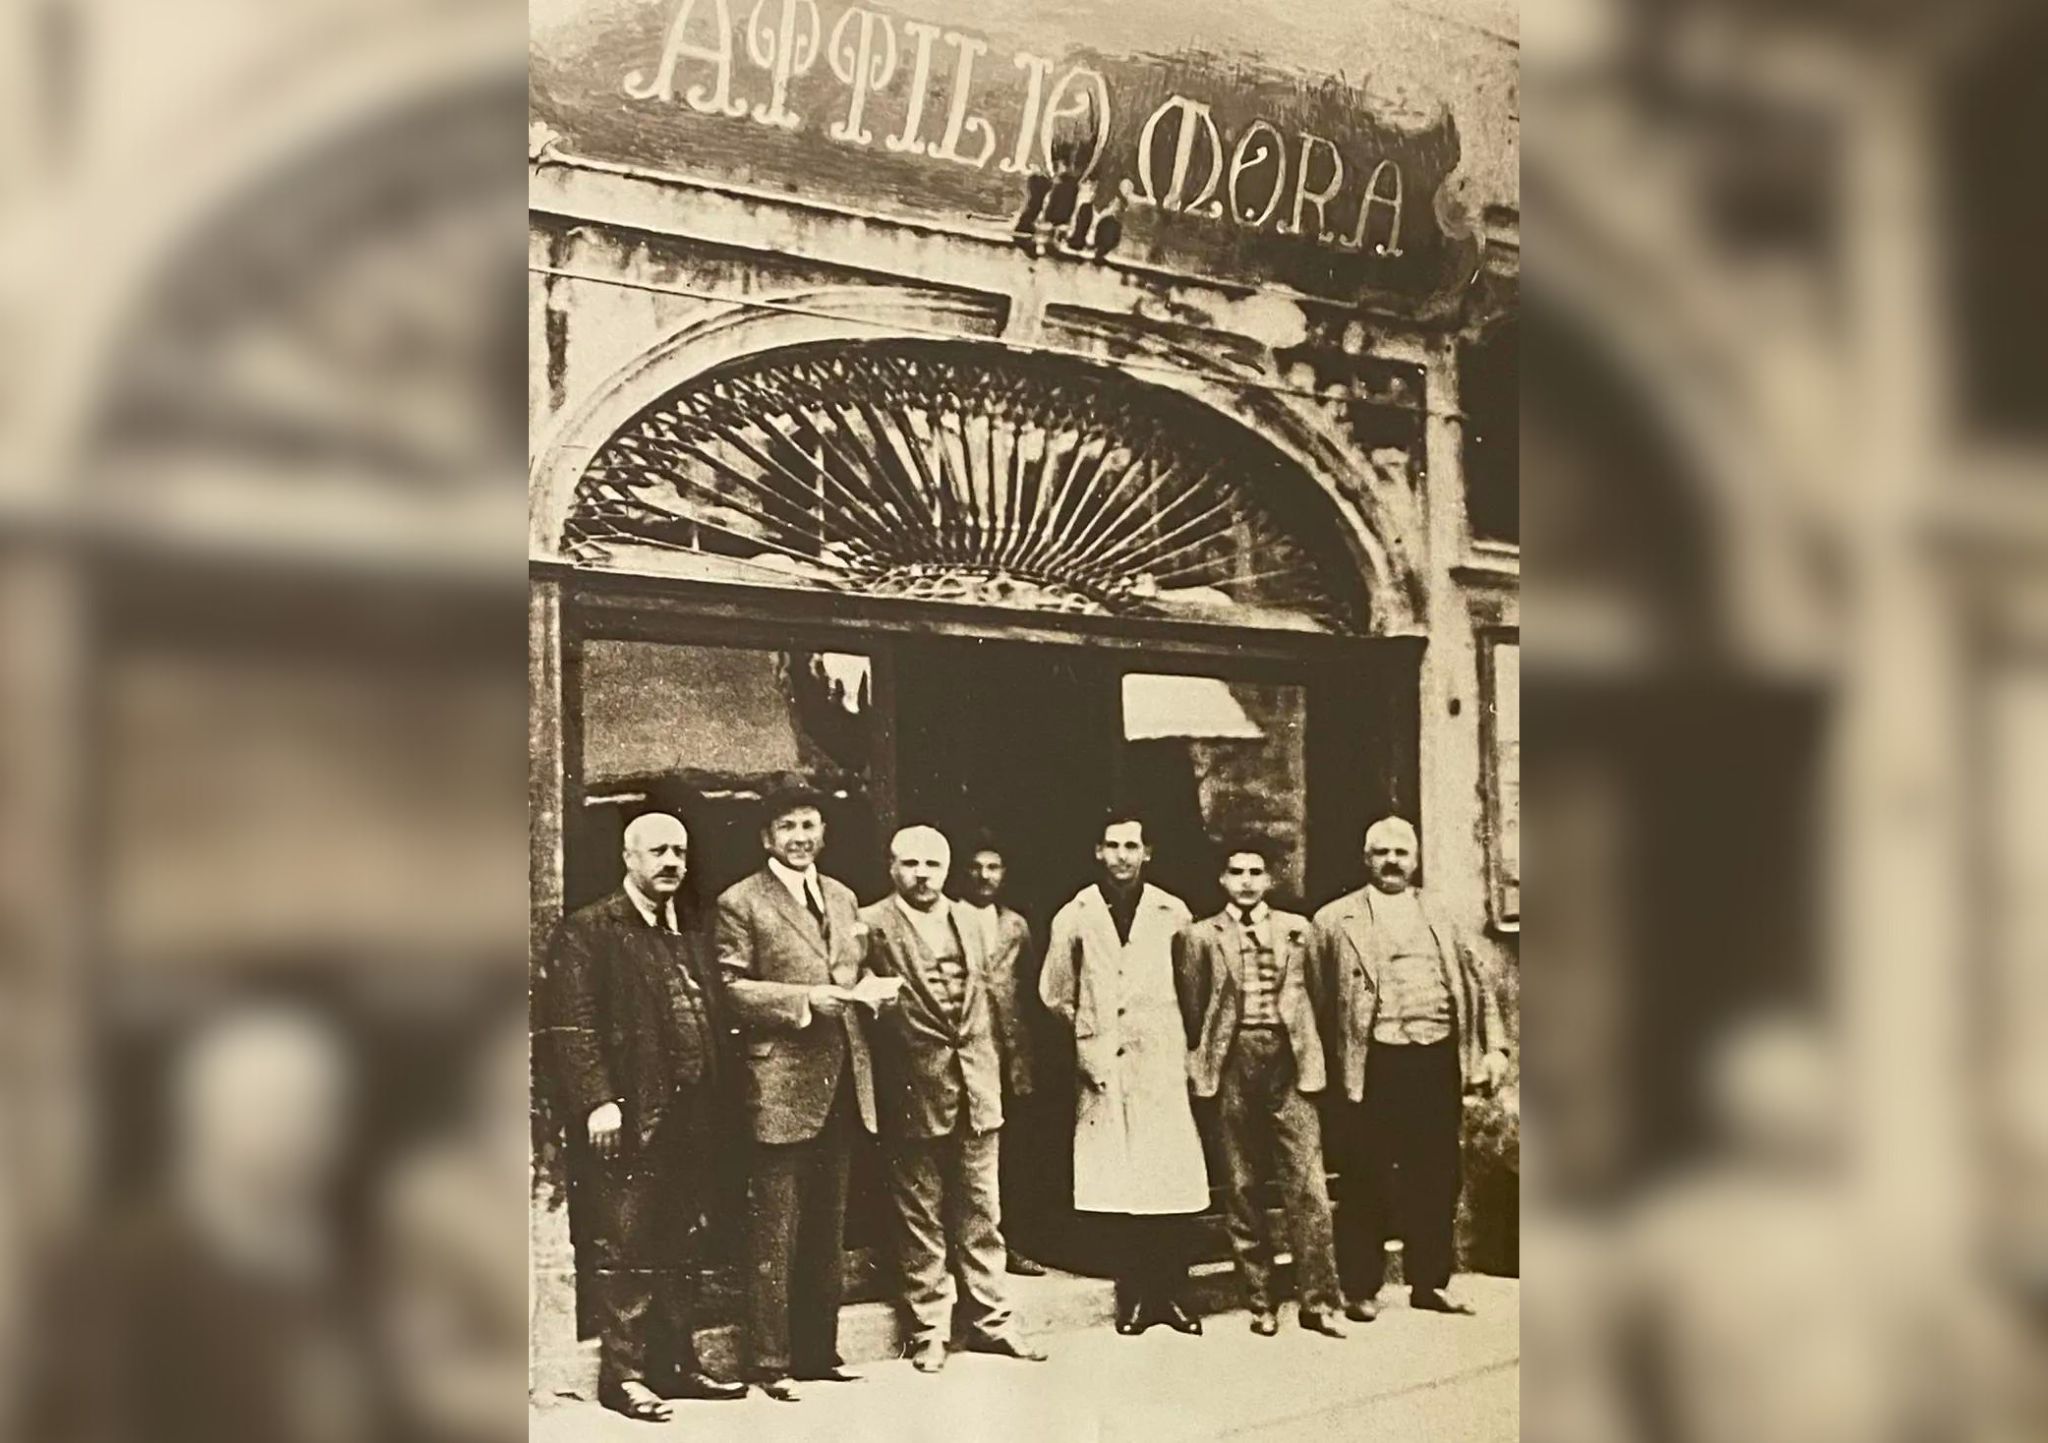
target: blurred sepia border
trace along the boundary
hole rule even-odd
[[[523,7],[486,4],[268,4],[234,0],[23,0],[4,19],[7,124],[0,128],[0,517],[0,823],[6,1089],[0,1120],[9,1186],[0,1202],[0,1415],[22,1439],[183,1437],[197,1416],[227,1437],[511,1438],[524,1432],[525,1215],[523,481]],[[240,1375],[233,1397],[171,1401],[192,1378]]]
[[[1546,3],[1526,9],[1524,475],[1529,671],[1524,695],[1531,903],[1526,948],[1525,1094],[1529,1102],[1525,1418],[1540,1438],[2048,1437],[2041,1370],[2048,986],[2038,902],[2048,877],[2042,591],[2044,422],[2037,163],[2048,30],[2038,7]]]
[[[2038,160],[2048,34],[2038,7],[1532,1],[1524,16],[1527,851],[1525,1093],[1530,1101],[1527,1421],[1539,1438],[2043,1437],[2042,1292],[2048,1273],[2048,990],[2038,898],[2048,895],[2048,632]],[[523,1426],[525,1079],[522,770],[521,96],[524,16],[516,6],[218,0],[19,0],[6,14],[0,164],[0,923],[1,1108],[0,1323],[6,1412],[21,1437],[114,1436],[133,1401],[59,1366],[111,1314],[54,1305],[44,1272],[172,1184],[180,1146],[232,1148],[247,1138],[205,1110],[222,1097],[348,1098],[349,1126],[305,1130],[307,1152],[349,1181],[352,1255],[376,1260],[386,1381],[338,1394],[422,1437],[513,1437]]]

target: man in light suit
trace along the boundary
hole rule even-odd
[[[837,1330],[843,1278],[843,1227],[851,1147],[858,1131],[875,1132],[876,1114],[867,1033],[849,990],[865,973],[866,939],[852,890],[816,869],[826,830],[817,795],[791,789],[769,797],[762,808],[765,867],[725,891],[717,902],[717,955],[731,1015],[741,1030],[745,1114],[753,1145],[749,1170],[747,1231],[748,1299],[744,1329],[751,1377],[774,1400],[795,1401],[800,1381],[853,1382],[837,1350]]]
[[[1378,1313],[1375,1300],[1384,1280],[1384,1243],[1392,1233],[1401,1235],[1412,1307],[1468,1315],[1472,1310],[1443,1296],[1452,1272],[1454,1215],[1460,1184],[1461,1100],[1468,1089],[1497,1087],[1508,1072],[1505,1037],[1493,984],[1467,942],[1413,884],[1419,843],[1412,824],[1391,815],[1374,823],[1364,836],[1368,885],[1326,905],[1314,917],[1324,981],[1334,1014],[1327,1043],[1331,1069],[1350,1104],[1341,1108],[1344,1201],[1337,1218],[1338,1261],[1351,1319],[1367,1322]]]
[[[571,1179],[598,1218],[590,1237],[601,1320],[600,1400],[635,1420],[664,1421],[670,1414],[664,1398],[738,1399],[746,1385],[713,1380],[698,1369],[692,1334],[690,1235],[710,1200],[718,1062],[715,1043],[720,1021],[705,932],[678,904],[688,864],[688,831],[673,814],[647,813],[627,824],[623,840],[624,880],[619,890],[563,919],[554,940],[544,1002],[546,1056],[568,1105]]]
[[[1043,1276],[1046,1268],[1020,1250],[1020,1237],[1048,1223],[1057,1198],[1057,1186],[1048,1192],[1044,1182],[1053,1171],[1043,1164],[1043,1147],[1053,1135],[1038,1088],[1032,1017],[1038,1012],[1036,956],[1028,920],[1001,902],[1007,874],[1007,859],[996,839],[985,834],[975,840],[964,878],[961,905],[955,915],[980,931],[988,960],[988,989],[995,1040],[1002,1071],[1005,1145],[1000,1149],[1000,1183],[1007,1271],[1022,1276]]]
[[[1237,838],[1226,844],[1221,881],[1229,903],[1222,912],[1190,924],[1177,945],[1176,972],[1188,1040],[1190,1077],[1196,1096],[1219,1098],[1221,1147],[1226,1174],[1223,1216],[1239,1274],[1247,1289],[1254,1333],[1272,1337],[1278,1329],[1271,1283],[1273,1250],[1263,1208],[1253,1198],[1268,1152],[1273,1156],[1297,1277],[1301,1326],[1329,1337],[1345,1336],[1332,1315],[1340,1307],[1329,1203],[1315,1098],[1325,1087],[1325,1061],[1313,994],[1319,990],[1310,923],[1304,916],[1272,909],[1265,900],[1273,885],[1270,844],[1256,838]]]
[[[956,1299],[948,1278],[949,1253],[969,1350],[1041,1362],[1045,1355],[1020,1343],[1011,1331],[998,1194],[998,1152],[1003,1113],[987,958],[978,927],[963,922],[941,890],[950,867],[950,844],[935,828],[914,825],[897,833],[889,846],[893,895],[863,910],[873,972],[903,982],[900,1000],[876,1025],[875,1045],[881,1129],[899,1224],[899,1260],[911,1358],[918,1371],[934,1374],[944,1368]]]
[[[1079,1081],[1074,1139],[1074,1200],[1077,1210],[1114,1219],[1118,1258],[1117,1330],[1128,1337],[1159,1323],[1192,1335],[1203,1330],[1185,1306],[1192,1217],[1209,1201],[1206,1165],[1189,1098],[1185,1040],[1173,973],[1173,942],[1191,917],[1185,903],[1142,879],[1150,852],[1139,817],[1112,812],[1097,834],[1096,854],[1103,880],[1084,889],[1054,917],[1040,983],[1040,999],[1074,1031]]]

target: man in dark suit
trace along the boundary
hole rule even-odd
[[[1228,842],[1221,879],[1229,904],[1222,912],[1189,924],[1176,949],[1176,980],[1190,1051],[1190,1078],[1197,1097],[1219,1098],[1226,1230],[1250,1302],[1253,1332],[1272,1337],[1278,1329],[1271,1284],[1273,1247],[1253,1191],[1272,1152],[1295,1265],[1302,1327],[1333,1337],[1344,1336],[1332,1315],[1340,1307],[1332,1228],[1315,1097],[1326,1085],[1323,1049],[1312,990],[1317,988],[1309,919],[1267,905],[1273,881],[1270,846],[1256,838]]]
[[[677,912],[688,861],[688,833],[679,818],[651,812],[631,821],[624,833],[625,878],[620,890],[564,919],[554,939],[547,994],[553,1060],[568,1107],[573,1179],[595,1195],[597,1222],[592,1238],[601,1317],[600,1400],[630,1418],[661,1422],[671,1415],[663,1397],[730,1399],[745,1395],[745,1385],[715,1380],[698,1370],[692,1335],[690,1232],[700,1223],[708,1196],[717,1082],[717,1005],[703,930]]]
[[[950,867],[950,844],[935,828],[917,825],[898,832],[889,846],[893,895],[863,910],[874,972],[903,980],[902,997],[876,1028],[876,1058],[881,1081],[880,1110],[891,1192],[899,1219],[899,1261],[911,1359],[921,1373],[943,1369],[955,1302],[947,1263],[958,1285],[968,1349],[1038,1362],[1046,1355],[1019,1343],[1011,1332],[998,1194],[998,1148],[1003,1120],[999,1055],[995,1041],[987,957],[978,928],[962,922],[941,890]]]
[[[866,940],[853,891],[816,869],[826,827],[815,793],[788,789],[764,801],[761,840],[767,855],[763,868],[722,893],[717,904],[717,953],[731,1013],[742,1030],[746,1120],[752,1141],[747,1222],[748,1303],[744,1330],[752,1377],[771,1398],[796,1401],[799,1381],[854,1382],[836,1349],[843,1277],[842,1240],[851,1147],[858,1130],[876,1131],[876,1113],[867,1034],[852,989],[865,973]]]
[[[1007,1271],[1024,1276],[1043,1276],[1046,1268],[1020,1250],[1020,1239],[1049,1225],[1058,1194],[1057,1171],[1046,1166],[1047,1151],[1065,1142],[1056,1135],[1038,1087],[1033,1016],[1037,1008],[1037,959],[1028,920],[1001,902],[1007,874],[1006,857],[993,836],[977,837],[966,868],[956,920],[980,932],[987,959],[987,985],[994,1035],[1002,1073],[1005,1146],[1000,1149],[999,1170]]]
[[[1314,916],[1321,970],[1333,1013],[1326,1038],[1331,1069],[1349,1105],[1340,1104],[1344,1201],[1337,1218],[1338,1260],[1350,1318],[1366,1322],[1377,1314],[1376,1296],[1384,1283],[1384,1240],[1400,1234],[1412,1307],[1429,1311],[1468,1315],[1472,1309],[1443,1295],[1452,1273],[1464,1092],[1499,1086],[1508,1069],[1504,1030],[1492,982],[1465,939],[1413,884],[1418,858],[1418,837],[1409,821],[1391,816],[1375,822],[1364,836],[1368,886],[1328,903]]]

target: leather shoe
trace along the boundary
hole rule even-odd
[[[1463,1316],[1475,1316],[1475,1310],[1470,1306],[1447,1299],[1440,1291],[1418,1289],[1411,1292],[1411,1309]]]
[[[1119,1303],[1115,1320],[1115,1329],[1120,1335],[1135,1336],[1146,1330],[1154,1320],[1146,1316],[1141,1308],[1135,1303],[1125,1304]]]
[[[1203,1330],[1201,1321],[1187,1312],[1179,1302],[1168,1303],[1157,1315],[1155,1320],[1180,1333],[1199,1336]]]
[[[805,1382],[844,1383],[852,1383],[862,1381],[863,1375],[848,1370],[841,1365],[834,1365],[823,1369],[797,1374],[798,1379]]]
[[[600,1402],[607,1408],[633,1420],[658,1423],[670,1421],[673,1415],[666,1402],[641,1380],[628,1380],[616,1386],[601,1386],[599,1392]]]
[[[936,1374],[946,1366],[947,1356],[944,1343],[939,1338],[929,1338],[913,1346],[911,1360],[915,1369],[921,1373]]]
[[[1370,1323],[1379,1316],[1379,1310],[1376,1302],[1370,1299],[1362,1299],[1348,1302],[1344,1309],[1345,1316],[1352,1321],[1362,1323]]]
[[[1010,1336],[977,1336],[964,1343],[964,1351],[1011,1358],[1031,1362],[1047,1361],[1047,1354]]]
[[[1346,1334],[1329,1313],[1321,1310],[1304,1310],[1300,1316],[1301,1326],[1306,1330],[1334,1338],[1344,1338]]]
[[[741,1399],[746,1396],[749,1387],[743,1382],[721,1380],[700,1372],[690,1372],[677,1375],[659,1390],[664,1396],[673,1399],[728,1401]]]
[[[1041,1264],[1021,1253],[1011,1250],[1006,1253],[1006,1271],[1011,1274],[1032,1277],[1046,1276],[1048,1270]]]
[[[801,1394],[793,1378],[786,1375],[760,1380],[756,1384],[764,1395],[778,1402],[797,1402],[801,1400]]]
[[[1251,1331],[1258,1336],[1271,1337],[1277,1335],[1278,1325],[1277,1317],[1272,1312],[1258,1312],[1253,1315],[1250,1325]]]

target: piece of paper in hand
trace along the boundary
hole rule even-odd
[[[861,978],[852,989],[853,998],[877,1012],[883,1006],[895,999],[902,986],[902,979],[871,974]]]

